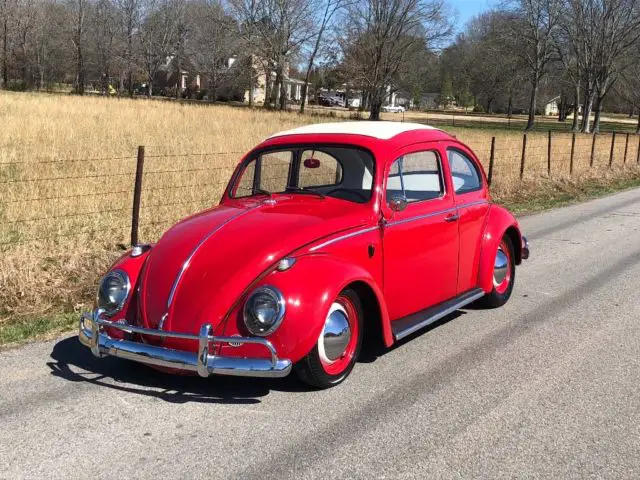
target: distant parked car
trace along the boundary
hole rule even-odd
[[[362,121],[310,125],[273,135],[250,151],[239,163],[218,205],[182,220],[167,231],[155,245],[138,245],[115,262],[99,283],[95,309],[80,318],[79,338],[97,357],[114,356],[143,363],[173,372],[283,378],[293,369],[303,381],[322,389],[341,383],[355,366],[364,336],[380,337],[387,347],[472,302],[492,308],[505,304],[511,296],[517,267],[529,254],[529,246],[511,212],[492,202],[481,163],[469,148],[442,130],[414,123]]]
[[[405,107],[398,105],[386,105],[382,107],[382,111],[384,112],[393,113],[401,113],[406,111]]]
[[[323,106],[334,107],[344,107],[345,103],[344,99],[336,95],[326,94],[321,94],[318,98],[318,103]]]

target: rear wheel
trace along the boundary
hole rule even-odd
[[[480,301],[483,307],[492,308],[496,308],[502,306],[509,300],[514,286],[515,278],[515,264],[514,249],[511,240],[507,234],[502,239],[498,247],[494,261],[493,282],[493,288],[491,292],[483,297]]]
[[[308,354],[295,365],[295,371],[301,380],[313,386],[320,388],[329,388],[342,382],[349,374],[353,368],[359,354],[362,342],[363,320],[362,306],[359,298],[353,289],[347,288],[340,293],[331,305],[322,330],[316,344]]]

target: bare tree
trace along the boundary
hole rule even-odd
[[[240,55],[242,47],[240,43],[237,22],[226,14],[219,0],[197,0],[190,4],[188,12],[189,22],[192,26],[193,31],[188,48],[189,56],[191,62],[198,72],[204,73],[207,77],[207,93],[209,100],[215,102],[218,96],[218,90],[232,75],[239,75],[239,67],[244,63],[244,59]]]
[[[561,14],[562,0],[506,0],[503,4],[504,8],[517,16],[521,22],[511,22],[506,25],[506,41],[515,42],[521,55],[527,66],[530,78],[530,89],[529,112],[526,130],[534,129],[538,94],[541,81],[546,73],[546,68],[554,53],[553,36],[558,27]]]
[[[76,71],[75,72],[75,90],[79,95],[83,95],[85,91],[86,78],[85,63],[85,53],[86,31],[85,24],[87,11],[88,7],[87,0],[69,0],[67,1],[69,19],[67,27],[69,32],[69,36],[75,50]]]
[[[122,54],[125,70],[127,89],[129,96],[133,96],[134,88],[133,74],[135,67],[135,38],[140,26],[143,5],[141,0],[115,0],[115,5],[118,12],[121,25],[120,30],[124,38],[123,44],[123,54]]]
[[[302,88],[300,104],[300,113],[304,113],[308,92],[309,79],[314,65],[315,60],[324,39],[325,32],[338,11],[348,5],[350,0],[320,0],[318,3],[314,12],[320,21],[310,54],[309,54],[303,87]],[[321,12],[319,16],[317,10]]]
[[[0,78],[3,88],[8,88],[9,78],[9,46],[11,22],[12,22],[15,11],[15,5],[13,0],[0,0],[0,35],[2,42],[2,56],[1,54],[2,69]]]
[[[153,85],[154,79],[160,68],[168,64],[175,48],[176,26],[175,13],[168,2],[160,0],[157,2],[153,0],[147,6],[144,18],[140,28],[141,55],[143,67],[146,75],[148,85],[147,94],[150,98],[153,94]]]
[[[285,84],[287,79],[290,65],[303,44],[314,37],[313,19],[311,0],[229,0],[233,11],[240,23],[245,42],[252,54],[258,57],[256,63],[261,65],[264,72],[267,92],[265,106],[278,97],[278,105],[280,109],[286,108],[287,102],[286,88]],[[275,81],[272,89],[270,86],[271,80],[271,72],[275,72]]]
[[[350,6],[343,44],[344,64],[350,78],[364,87],[370,102],[370,119],[379,121],[381,108],[386,97],[396,89],[399,73],[405,67],[416,47],[423,48],[431,47],[450,35],[451,28],[443,0],[360,0]]]
[[[91,34],[93,41],[96,54],[96,62],[100,79],[102,95],[107,94],[113,66],[115,59],[115,51],[119,30],[117,11],[115,5],[109,0],[97,0],[91,20]]]

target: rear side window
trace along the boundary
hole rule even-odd
[[[439,157],[435,151],[423,151],[405,155],[399,158],[392,164],[387,181],[386,197],[388,202],[394,195],[404,196],[409,203],[437,198],[444,193]]]
[[[455,149],[448,149],[447,152],[455,193],[460,194],[476,191],[481,189],[482,184],[480,175],[474,161],[460,151]]]

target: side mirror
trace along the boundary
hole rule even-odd
[[[407,198],[402,195],[395,194],[390,197],[388,203],[390,208],[394,211],[399,212],[404,210],[407,206]]]

